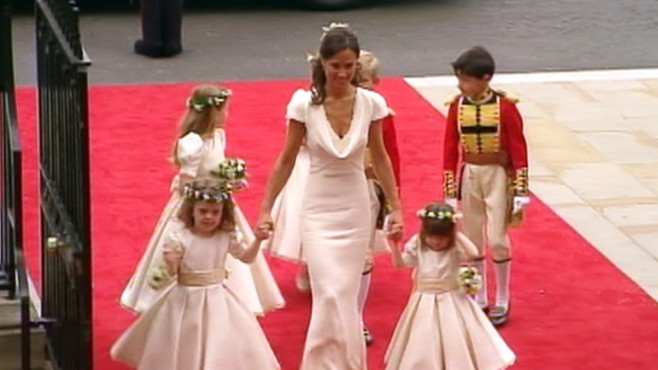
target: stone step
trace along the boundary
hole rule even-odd
[[[12,300],[4,298],[0,298],[0,370],[22,370],[21,363],[21,333],[20,326],[21,322],[20,309],[20,301],[16,299]],[[31,328],[30,340],[31,366],[31,370],[46,370],[46,337],[45,330],[40,327],[35,328]],[[38,314],[32,303],[30,306],[30,320],[37,320]]]
[[[0,370],[22,370],[21,365],[21,333],[20,329],[0,329]],[[30,337],[31,365],[31,370],[43,370],[47,369],[46,356],[46,337],[44,328],[32,328]]]

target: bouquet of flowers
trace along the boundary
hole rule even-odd
[[[169,285],[173,281],[173,277],[169,274],[165,265],[161,264],[155,266],[149,271],[148,278],[148,282],[149,286],[155,290],[160,290]]]
[[[458,276],[460,285],[465,293],[469,295],[474,295],[479,292],[482,287],[483,283],[482,275],[475,267],[471,266],[464,266],[460,268]]]
[[[217,170],[212,172],[213,175],[218,177],[227,182],[231,189],[238,190],[242,189],[248,186],[246,168],[246,163],[243,159],[235,157],[237,158],[227,158],[219,164]]]

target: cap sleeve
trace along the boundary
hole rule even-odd
[[[375,121],[380,120],[384,118],[390,114],[390,111],[384,97],[377,93],[376,92],[368,91],[369,98],[371,103],[372,113],[371,121]]]
[[[405,245],[404,250],[402,254],[402,259],[407,266],[418,266],[418,261],[420,245],[420,239],[418,234],[415,234]]]
[[[300,89],[293,94],[293,95],[288,104],[286,114],[286,120],[294,120],[302,123],[306,122],[306,112],[308,107],[310,103],[310,92]]]
[[[203,149],[203,140],[197,133],[190,133],[178,140],[177,153],[178,158],[181,165],[180,168],[180,173],[194,177],[196,177],[201,162]]]

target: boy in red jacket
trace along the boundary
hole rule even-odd
[[[529,203],[527,146],[523,131],[523,122],[516,105],[517,100],[500,91],[492,90],[489,84],[495,70],[495,62],[490,53],[482,47],[473,47],[460,55],[452,65],[459,82],[460,94],[450,101],[444,144],[444,193],[447,203],[456,206],[458,195],[461,195],[464,233],[479,247],[480,258],[475,264],[482,274],[485,283],[475,299],[488,312],[493,325],[501,325],[506,322],[510,307],[510,297],[509,288],[511,257],[507,228],[512,220],[520,217],[525,206]],[[496,284],[495,304],[489,310],[487,299],[485,261],[485,247],[488,243],[494,268]],[[458,180],[457,169],[460,160],[463,164]]]

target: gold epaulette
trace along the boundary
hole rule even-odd
[[[461,94],[456,94],[445,100],[444,101],[444,105],[450,105],[458,100],[461,96]]]
[[[518,103],[520,99],[519,98],[517,95],[513,94],[503,90],[492,90],[496,93],[495,94],[513,103]]]

